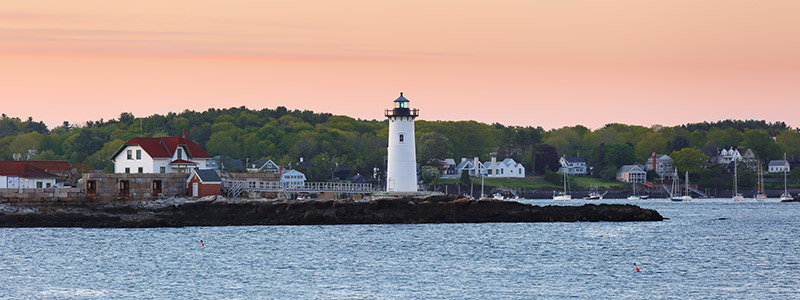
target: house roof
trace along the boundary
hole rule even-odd
[[[772,160],[769,162],[769,166],[784,166],[789,164],[787,160]]]
[[[171,161],[170,164],[198,164],[194,162],[181,159],[176,159],[178,160]]]
[[[456,164],[454,159],[450,158],[448,158],[444,160],[444,164],[447,165],[454,165]]]
[[[72,167],[69,162],[65,161],[23,161],[27,164],[39,169],[49,172],[71,172],[73,168]],[[18,161],[8,161],[11,162],[20,162]],[[0,161],[1,163],[6,161]]]
[[[33,165],[25,161],[0,161],[0,175],[7,176],[14,176],[24,178],[55,178],[59,176],[57,176],[46,171],[38,168]]]
[[[583,163],[587,162],[581,157],[573,156],[571,157],[565,157],[565,160],[570,163]]]
[[[126,146],[133,145],[137,145],[141,147],[153,158],[171,158],[177,150],[178,146],[185,145],[188,151],[187,156],[192,159],[211,158],[201,147],[189,139],[181,137],[171,137],[151,138],[138,137],[128,140],[112,157],[112,159],[118,156]]]
[[[196,170],[193,172],[197,175],[201,182],[206,183],[221,183],[221,179],[215,170]]]
[[[289,175],[301,175],[305,176],[304,174],[296,170],[289,170],[282,173],[282,176]]]
[[[617,171],[620,173],[638,172],[645,173],[638,165],[624,165]]]

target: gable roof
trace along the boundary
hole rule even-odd
[[[772,160],[769,162],[769,166],[785,166],[789,164],[790,163],[786,160]]]
[[[7,176],[15,176],[23,178],[57,178],[57,176],[41,169],[37,168],[32,164],[30,164],[26,161],[0,161],[0,175]]]
[[[193,173],[197,175],[201,182],[206,183],[221,183],[221,179],[215,170],[194,170],[194,172]],[[194,176],[190,176],[189,180],[192,180],[190,179]]]
[[[583,163],[587,162],[581,157],[573,156],[569,157],[565,157],[565,160],[569,163]]]
[[[620,173],[624,173],[637,172],[646,173],[637,165],[624,165],[617,171]]]
[[[152,138],[136,137],[127,141],[111,158],[114,159],[122,152],[124,148],[130,145],[137,145],[143,148],[151,158],[171,158],[175,152],[177,152],[178,146],[184,145],[188,151],[187,156],[192,159],[196,159],[211,158],[201,147],[189,139],[181,137],[170,137]]]
[[[36,168],[48,172],[71,172],[73,168],[72,167],[69,162],[65,161],[0,161],[0,163],[7,162],[23,162]]]

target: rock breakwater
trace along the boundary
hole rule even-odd
[[[202,199],[164,202],[160,205],[142,205],[138,203],[124,205],[50,210],[38,210],[15,211],[8,209],[0,210],[0,227],[171,227],[196,226],[269,225],[302,225],[458,223],[509,222],[648,221],[660,221],[664,219],[657,211],[632,205],[605,204],[576,206],[536,206],[515,202],[495,200],[472,201],[450,195],[437,195],[425,197],[400,197],[377,199],[367,201],[341,200],[318,200],[296,201],[259,199],[255,200],[243,200],[209,197]]]

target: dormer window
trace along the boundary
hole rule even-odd
[[[179,159],[183,159],[183,152],[181,148],[179,148],[177,152],[177,158]]]

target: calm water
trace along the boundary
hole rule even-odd
[[[728,200],[698,200],[678,204],[663,200],[644,200],[637,204],[656,209],[669,220],[662,222],[621,223],[539,223],[306,226],[203,227],[152,229],[0,229],[0,298],[282,298],[319,299],[342,298],[626,298],[754,298],[783,299],[800,298],[800,203],[752,202],[732,203]],[[583,204],[580,199],[567,204]],[[535,204],[553,204],[536,200]],[[635,272],[634,262],[642,272]]]

